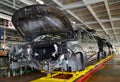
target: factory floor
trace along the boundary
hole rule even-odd
[[[105,65],[99,70],[90,77],[83,82],[120,82],[120,55],[115,55],[113,59],[105,63]],[[46,75],[39,72],[34,72],[36,73],[30,73],[18,76],[7,78],[0,78],[0,82],[28,82],[35,79],[39,78],[43,76],[44,76]]]
[[[9,78],[10,77],[6,78],[0,78],[0,82],[31,82],[29,81],[34,80],[41,77],[46,75],[46,74],[38,72],[34,72],[36,73],[30,73],[17,76],[13,76]]]
[[[99,70],[90,77],[83,82],[120,82],[120,53],[119,55],[115,55],[113,59],[105,63],[105,65]]]

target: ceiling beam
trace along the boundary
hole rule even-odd
[[[28,5],[32,5],[35,4],[35,3],[29,0],[19,0],[19,1]]]
[[[67,5],[63,5],[63,9],[62,7],[63,10],[76,8],[81,7],[88,5],[94,4],[97,3],[105,1],[103,0],[87,0],[87,2],[83,4],[83,3],[84,2],[80,1]]]
[[[99,20],[99,22],[94,21],[89,22],[85,22],[85,24],[97,24],[100,22],[101,23],[111,22],[111,20],[107,19],[109,20]],[[120,21],[120,18],[111,18],[113,22],[114,21]],[[77,24],[74,25],[85,25],[83,24],[82,24],[77,23]]]
[[[16,4],[16,1],[14,0],[13,1],[13,5],[15,8]]]
[[[113,37],[115,40],[114,33],[110,33],[112,39]],[[99,33],[101,37],[102,36],[105,37],[103,33]],[[117,36],[115,37],[119,37],[120,33],[116,33]]]
[[[110,15],[110,10],[107,0],[104,1],[105,5],[108,15],[108,16],[111,21],[110,21],[113,32],[115,36],[115,39],[117,39],[116,34],[114,28],[114,26],[112,20],[111,13]]]
[[[17,10],[18,8],[12,5],[10,5],[4,2],[0,1],[0,3],[13,9]]]
[[[11,16],[0,13],[0,18],[6,19],[7,20],[11,20]]]
[[[7,14],[12,16],[13,14],[13,13],[6,11],[2,9],[0,9],[0,12],[3,13]]]
[[[10,4],[8,4],[2,1],[0,1],[0,4],[2,4],[13,9],[17,10],[18,9],[18,7],[16,7],[15,0],[14,0],[14,3],[7,0],[4,0],[7,1],[8,3],[10,3]],[[1,13],[4,13],[12,16],[14,14],[12,12],[6,11],[6,10],[0,9],[0,11]],[[13,3],[14,5],[12,5]],[[10,4],[11,4],[11,5]]]
[[[83,22],[85,21],[83,21],[77,16],[72,12],[70,10],[66,10],[69,14],[75,18],[80,22],[86,26],[86,27],[90,28],[92,27],[90,27],[86,24]],[[64,9],[63,5],[60,1],[56,0],[51,0],[54,2],[62,8]]]
[[[12,4],[14,3],[8,0],[3,0],[11,4]],[[15,7],[21,8],[21,6],[20,6],[16,4],[15,3]],[[13,4],[13,6],[14,6],[14,5]]]
[[[107,31],[112,30],[113,30],[112,28],[106,28]],[[120,29],[119,27],[114,27],[114,29],[115,30],[116,30]],[[97,31],[104,31],[101,29],[94,29]]]
[[[70,10],[66,10],[69,14],[75,18],[84,25],[89,28],[92,28],[88,26],[88,25],[83,22],[85,21],[83,21],[79,18],[72,12]]]
[[[108,32],[107,32],[105,28],[99,20],[99,19],[94,11],[90,5],[86,5],[87,8],[96,20],[100,25],[106,34],[110,36]],[[85,3],[86,3],[86,0],[81,0]]]

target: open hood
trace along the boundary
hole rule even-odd
[[[16,12],[12,17],[12,22],[15,27],[22,37],[26,39],[27,41],[31,41],[35,38],[42,35],[47,34],[55,34],[67,32],[72,31],[73,29],[69,21],[62,11],[56,8],[51,7],[46,5],[30,5],[32,6],[28,6],[21,9],[17,11]]]
[[[92,29],[86,28],[87,31],[93,34],[96,33],[96,30]]]

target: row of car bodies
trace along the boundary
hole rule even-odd
[[[101,58],[105,58],[105,57],[114,53],[112,44],[105,39],[101,38],[97,36],[94,36],[98,44],[99,50],[98,54],[99,56],[97,57]]]
[[[95,38],[93,35],[94,30],[93,30],[86,28],[80,28],[76,30],[73,30],[72,26],[70,23],[70,22],[66,16],[63,12],[56,8],[51,7],[46,5],[34,5],[26,7],[25,7],[17,11],[12,17],[12,22],[15,27],[19,33],[28,43],[20,47],[16,46],[14,46],[11,50],[11,59],[14,60],[11,67],[18,67],[26,65],[28,65],[31,67],[33,67],[39,70],[44,70],[47,72],[49,72],[58,68],[65,71],[72,71],[83,70],[87,66],[95,63],[102,58],[105,58],[102,56],[98,54],[102,52],[106,52],[107,55],[108,53],[108,52],[106,48],[107,44],[105,45],[103,42],[102,46],[102,50],[101,48],[101,44],[98,39],[99,38]],[[23,65],[24,64],[22,62],[27,63]],[[108,49],[111,50],[111,47]],[[20,65],[21,62],[23,64],[21,65]],[[18,66],[17,63],[19,63],[19,64]],[[101,38],[100,41],[102,40]],[[28,62],[29,60],[29,64]]]

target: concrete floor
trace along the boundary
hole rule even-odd
[[[41,77],[46,75],[46,74],[38,72],[34,72],[36,73],[30,73],[22,75],[12,77],[8,78],[10,77],[6,78],[0,78],[0,82],[31,82],[29,81],[34,80]]]
[[[95,73],[89,78],[84,82],[120,82],[120,55],[115,55],[113,59],[105,63],[105,64],[100,70]],[[39,72],[34,72],[36,73],[31,73],[18,76],[7,78],[0,78],[0,82],[28,82],[35,79],[39,78],[43,76],[44,76],[46,75]]]
[[[100,70],[95,73],[89,78],[85,81],[83,82],[120,82],[120,55],[115,55],[113,59],[105,63],[105,64]]]

